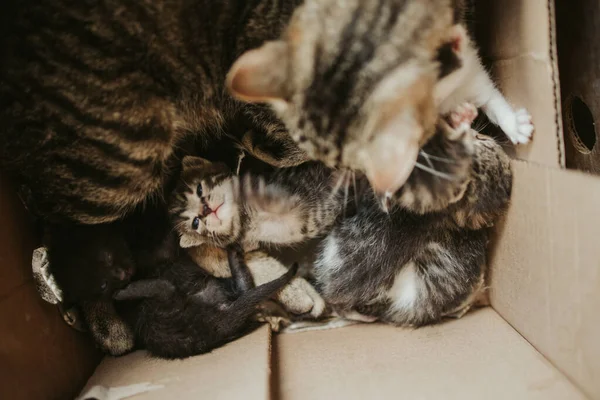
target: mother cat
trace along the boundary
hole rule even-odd
[[[0,86],[0,166],[18,174],[28,189],[32,207],[47,218],[93,224],[116,220],[161,188],[174,145],[187,133],[201,134],[207,126],[222,126],[224,131],[245,131],[238,141],[254,155],[278,166],[299,164],[306,158],[277,119],[263,106],[243,105],[225,94],[224,77],[236,58],[246,50],[278,37],[300,0],[11,0],[2,2]],[[293,99],[302,118],[290,124],[295,142],[306,142],[300,131],[316,129],[326,136],[311,156],[327,161],[348,157],[366,142],[349,140],[356,136],[367,138],[368,159],[378,160],[392,174],[398,174],[398,162],[402,163],[402,148],[395,146],[397,131],[408,132],[422,145],[432,133],[418,128],[434,124],[436,112],[430,95],[439,71],[434,59],[460,0],[404,0],[348,1],[310,0],[292,26],[302,28],[288,30],[289,43],[310,43],[296,52],[295,63],[285,57],[275,57],[268,62],[280,66],[268,74],[253,74],[252,84],[268,87],[283,82],[277,71],[298,70],[297,79],[308,79],[312,82],[300,85],[308,89]],[[391,146],[394,160],[380,159]],[[270,93],[262,93],[263,98],[252,101],[269,100]]]
[[[232,63],[241,53],[279,35],[297,4],[298,0],[79,0],[7,0],[0,7],[0,167],[15,174],[27,189],[29,206],[41,215],[53,221],[69,221],[88,224],[104,223],[118,219],[159,190],[164,181],[174,149],[186,134],[202,135],[207,126],[213,132],[242,131],[239,142],[255,155],[274,165],[295,165],[306,159],[268,109],[234,101],[224,90],[225,76]]]

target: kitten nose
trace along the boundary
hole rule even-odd
[[[206,216],[212,213],[212,211],[210,207],[206,204],[205,205],[204,203],[202,213],[203,211],[203,216]]]
[[[116,268],[113,272],[113,274],[117,279],[122,281],[123,280],[127,277],[127,274],[125,270],[120,268]]]

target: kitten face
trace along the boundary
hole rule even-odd
[[[196,157],[185,157],[183,161],[183,169],[181,178],[170,205],[170,213],[180,238],[180,247],[191,247],[206,243],[222,246],[234,241],[241,230],[240,219],[240,210],[237,198],[237,179],[224,164],[215,163]]]
[[[62,228],[51,232],[48,246],[50,266],[50,270],[62,290],[67,303],[77,303],[88,300],[109,299],[115,291],[125,287],[129,282],[135,271],[135,265],[129,248],[118,227],[95,225],[69,228]]]
[[[351,1],[308,0],[296,12],[283,38],[246,53],[233,66],[228,76],[228,88],[238,98],[246,101],[269,103],[286,124],[293,138],[310,157],[324,162],[330,166],[342,166],[365,171],[375,191],[394,191],[403,184],[415,164],[419,147],[433,134],[437,111],[433,99],[433,91],[439,71],[436,52],[452,23],[453,14],[450,2],[443,0],[366,2],[357,0]]]

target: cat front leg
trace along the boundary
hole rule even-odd
[[[105,352],[113,356],[118,356],[133,350],[135,343],[135,336],[131,327],[117,314],[112,300],[99,300],[97,301],[83,302],[80,306],[85,321],[92,337],[97,345]]]
[[[513,144],[525,144],[529,142],[532,136],[534,129],[531,116],[525,109],[514,110],[497,88],[492,87],[489,100],[482,105],[482,109],[490,121],[500,127]]]

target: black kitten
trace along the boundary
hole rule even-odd
[[[294,277],[297,271],[297,264],[279,278],[255,288],[252,277],[244,261],[243,254],[240,247],[235,245],[228,248],[228,256],[232,277],[226,279],[213,277],[203,270],[183,251],[177,259],[158,266],[157,277],[133,282],[127,287],[115,293],[114,299],[121,301],[116,305],[129,325],[133,327],[138,345],[146,349],[155,356],[171,359],[187,357],[208,352],[233,340],[240,337],[258,325],[252,318],[257,313],[256,306],[271,297]]]
[[[115,291],[124,287],[128,284],[135,270],[134,258],[118,223],[107,225],[85,226],[71,226],[68,230],[62,226],[51,225],[46,228],[44,243],[48,249],[49,265],[49,271],[55,278],[58,285],[63,292],[63,302],[69,304],[92,300],[109,299]]]

